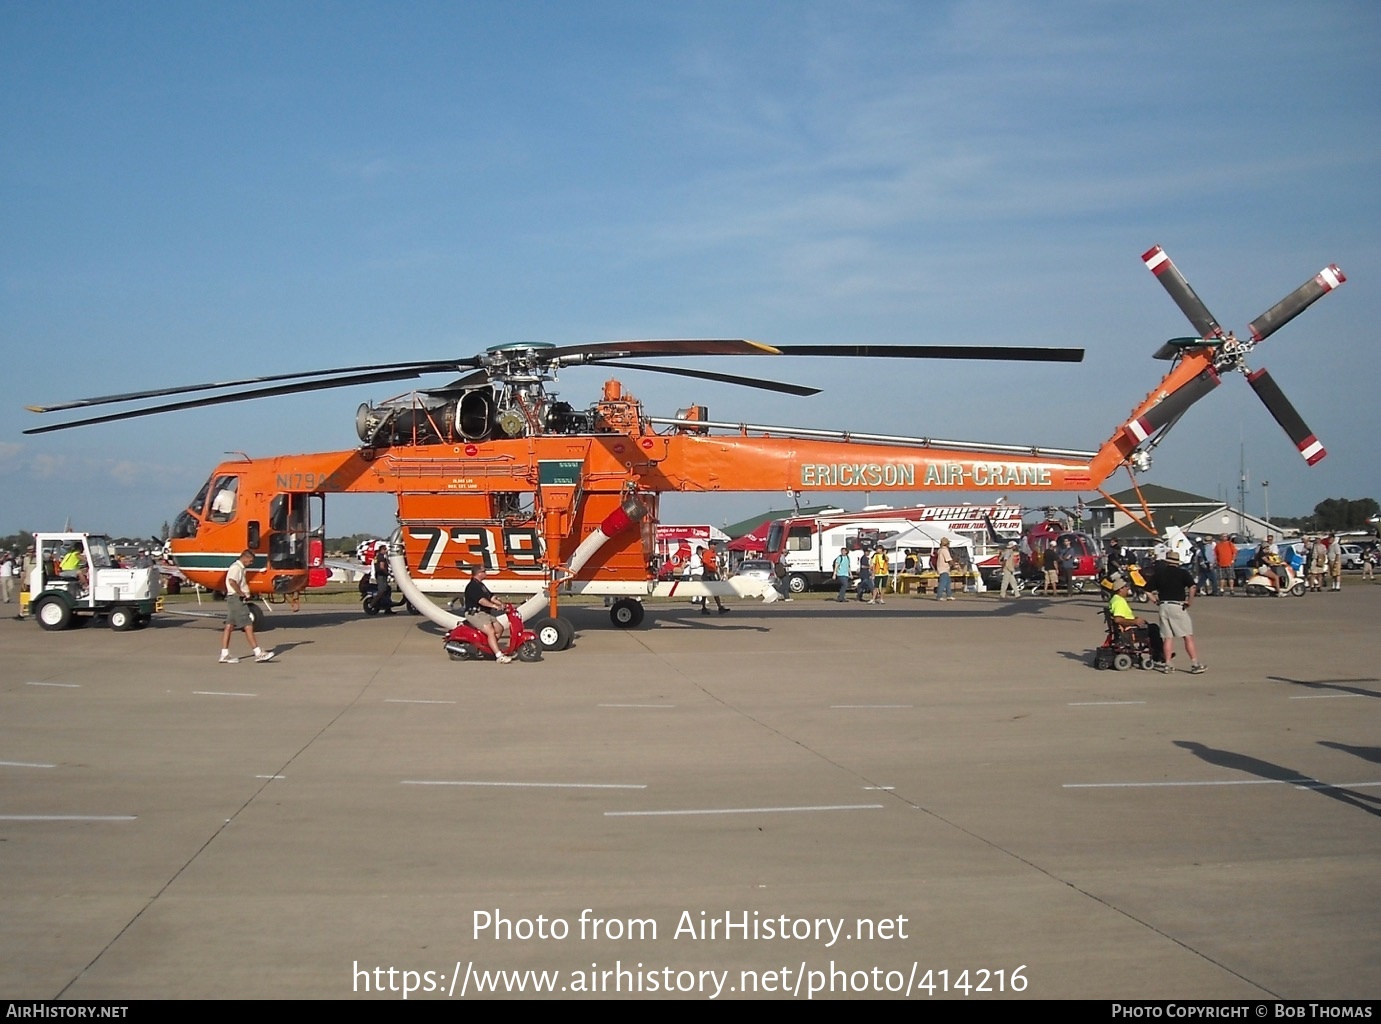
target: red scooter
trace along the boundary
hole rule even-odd
[[[534,662],[542,660],[542,648],[536,633],[526,627],[513,604],[505,604],[504,611],[507,623],[507,631],[498,640],[505,654],[524,662]],[[443,645],[451,660],[458,661],[493,659],[494,655],[486,634],[462,619],[445,637]]]

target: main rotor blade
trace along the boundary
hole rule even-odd
[[[1295,445],[1308,464],[1312,466],[1326,456],[1326,451],[1267,372],[1262,369],[1249,374],[1247,378],[1254,391]]]
[[[821,389],[784,382],[780,382],[700,370],[601,360],[598,365],[625,369],[629,368],[639,370],[721,382],[803,397],[810,396],[821,393]]]
[[[1311,304],[1346,281],[1346,277],[1334,263],[1325,268],[1311,280],[1306,282],[1248,325],[1253,341],[1262,341],[1304,311]]]
[[[44,406],[26,406],[31,412],[44,413],[183,394],[285,380],[303,379],[379,371],[415,369],[420,373],[453,370],[468,365],[478,365],[474,359],[440,361],[434,360],[365,365],[323,370],[281,374],[234,380],[165,388],[88,398]]]
[[[1225,334],[1208,309],[1160,246],[1156,245],[1141,256],[1144,262],[1203,338],[1221,338]]]
[[[745,339],[654,339],[604,342],[559,347],[543,353],[543,358],[551,358],[562,364],[594,361],[603,358],[617,358],[623,355],[640,357],[704,355],[775,355],[778,350],[772,346]],[[570,358],[589,355],[590,359]]]
[[[303,382],[159,405],[30,429],[22,432],[27,435],[45,433],[77,427],[118,421],[162,413],[269,397],[364,384],[415,378],[421,375],[422,369],[412,371],[398,370],[387,372],[362,373],[332,380]],[[447,362],[447,367],[455,365]]]
[[[777,352],[786,356],[979,360],[1008,361],[1082,362],[1085,350],[1078,348],[1057,348],[1002,346],[939,346],[847,344],[843,345],[788,345],[776,346]]]

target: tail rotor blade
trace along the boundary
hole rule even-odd
[[[1324,268],[1319,274],[1302,285],[1248,325],[1253,341],[1262,341],[1301,313],[1313,303],[1346,281],[1346,277],[1336,264]]]
[[[1173,300],[1203,338],[1221,338],[1225,334],[1208,309],[1160,246],[1156,245],[1142,256],[1143,261],[1160,282]]]
[[[1124,425],[1123,430],[1136,445],[1145,441],[1150,435],[1181,415],[1193,404],[1213,390],[1221,383],[1219,376],[1212,368],[1208,368],[1141,415],[1134,418]]]
[[[1248,382],[1275,419],[1285,431],[1310,466],[1325,458],[1326,450],[1313,434],[1266,370],[1261,369],[1247,375]]]

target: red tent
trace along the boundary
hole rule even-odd
[[[766,541],[772,520],[765,520],[750,532],[730,542],[727,546],[730,551],[743,552],[765,552]]]

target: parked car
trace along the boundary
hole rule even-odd
[[[774,566],[772,562],[761,559],[745,559],[733,575],[751,578],[767,582],[774,581]]]
[[[1343,569],[1362,569],[1364,549],[1359,544],[1344,543],[1341,548]]]

